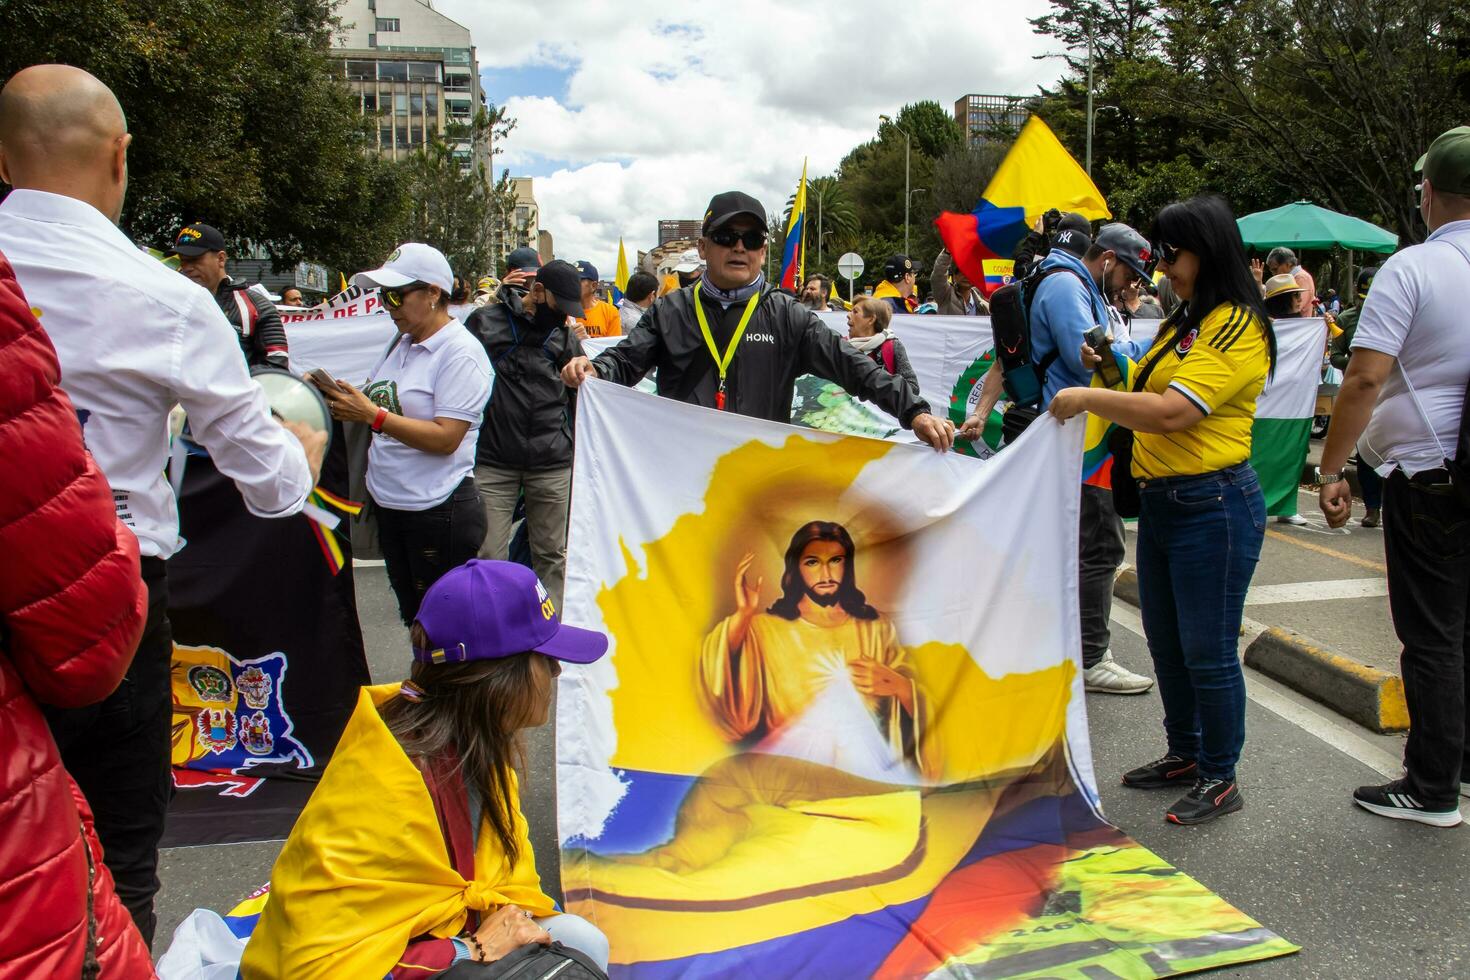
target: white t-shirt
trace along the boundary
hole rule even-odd
[[[1388,259],[1374,278],[1351,347],[1377,351],[1398,359],[1381,390],[1373,414],[1357,448],[1365,461],[1385,477],[1398,465],[1409,475],[1442,467],[1446,454],[1453,458],[1470,369],[1470,219],[1443,224],[1426,242],[1406,249]],[[1422,414],[1404,381],[1406,375],[1423,408]]]
[[[164,471],[170,448],[168,414],[177,402],[187,411],[193,438],[207,449],[217,469],[234,481],[248,510],[261,517],[281,517],[299,512],[313,484],[301,444],[272,419],[264,393],[250,378],[237,335],[209,292],[140,250],[94,206],[66,196],[31,190],[14,190],[0,205],[0,246],[58,355],[62,385],[77,411],[85,443],[111,486],[119,519],[137,535],[143,556],[167,558],[181,548],[176,500]]]
[[[366,484],[377,504],[394,510],[423,511],[443,502],[473,470],[477,435],[491,388],[491,367],[484,348],[459,321],[452,320],[422,343],[412,343],[406,335],[401,335],[362,389],[379,406],[410,419],[429,420],[440,417],[466,421],[471,423],[456,451],[446,456],[416,450],[382,432],[374,435],[370,446]]]

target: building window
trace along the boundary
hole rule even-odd
[[[470,76],[465,74],[447,74],[444,79],[444,87],[446,91],[467,93],[471,91],[472,85]]]
[[[377,97],[376,92],[363,92],[362,97],[362,110],[364,114],[375,114],[377,111]]]
[[[377,48],[377,33],[370,33],[368,36],[368,48]]]
[[[376,31],[382,33],[400,31],[400,18],[386,18],[380,17],[376,19]]]
[[[346,78],[354,80],[373,80],[376,76],[376,63],[372,61],[354,60],[346,60]]]
[[[438,82],[440,78],[440,64],[433,62],[408,62],[408,78],[415,81]]]
[[[408,114],[408,94],[404,92],[396,92],[394,95],[394,106],[395,114],[402,116]]]
[[[393,142],[393,129],[391,124],[381,125],[379,131],[379,146],[383,149],[391,149]]]
[[[398,81],[407,81],[407,63],[399,61],[379,61],[377,64],[379,80]]]

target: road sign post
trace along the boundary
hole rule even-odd
[[[864,273],[864,262],[861,256],[854,252],[848,252],[841,256],[838,261],[837,266],[839,273],[848,280],[849,306],[852,305],[854,292],[853,283]]]

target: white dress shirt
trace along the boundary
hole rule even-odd
[[[420,344],[402,334],[379,363],[363,390],[375,404],[403,417],[425,421],[441,417],[469,422],[469,426],[456,451],[447,455],[425,452],[408,446],[385,433],[374,434],[369,451],[366,485],[376,504],[393,510],[422,511],[444,502],[473,471],[478,434],[491,388],[492,370],[483,345],[457,320],[451,320]]]
[[[167,558],[181,548],[177,504],[164,471],[169,454],[168,413],[177,402],[187,411],[193,438],[208,451],[217,469],[234,480],[250,512],[266,518],[298,513],[313,485],[309,467],[299,442],[271,418],[264,394],[252,381],[236,335],[211,294],[137,248],[111,221],[89,204],[63,195],[15,189],[0,204],[0,247],[58,354],[62,386],[77,409],[85,443],[111,485],[119,518],[137,534],[142,555]]]
[[[1446,456],[1454,457],[1470,364],[1470,349],[1466,329],[1466,311],[1470,306],[1470,220],[1446,223],[1424,242],[1405,249],[1390,257],[1375,276],[1350,347],[1377,351],[1394,357],[1397,363],[1382,386],[1369,424],[1357,446],[1364,460],[1385,477],[1397,466],[1410,475],[1443,467]]]

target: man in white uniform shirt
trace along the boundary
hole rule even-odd
[[[1410,719],[1404,778],[1354,791],[1354,801],[1374,814],[1447,828],[1461,823],[1458,797],[1470,795],[1470,740],[1467,736],[1467,613],[1470,609],[1470,510],[1451,481],[1447,462],[1470,465],[1456,456],[1470,366],[1466,311],[1470,306],[1470,127],[1461,126],[1438,136],[1416,168],[1422,172],[1420,211],[1430,231],[1428,241],[1396,253],[1379,269],[1362,310],[1321,462],[1320,506],[1332,527],[1341,527],[1350,515],[1351,491],[1340,474],[1356,444],[1361,459],[1386,478],[1383,520],[1391,614],[1403,647],[1401,666]]]
[[[64,762],[88,798],[118,891],[148,943],[153,939],[157,852],[169,795],[172,639],[168,622],[164,561],[182,547],[176,502],[164,471],[169,452],[168,413],[177,402],[188,412],[193,438],[208,450],[216,467],[234,480],[249,511],[266,518],[297,514],[315,482],[325,438],[297,428],[297,437],[272,420],[263,395],[249,376],[234,333],[211,294],[137,249],[117,227],[126,190],[129,135],[120,105],[106,85],[80,69],[46,64],[22,70],[0,90],[0,178],[15,188],[0,205],[0,246],[59,355],[62,386],[76,406],[85,441],[111,486],[119,517],[138,536],[150,602],[147,624],[127,677],[114,695],[97,706],[49,716]]]

